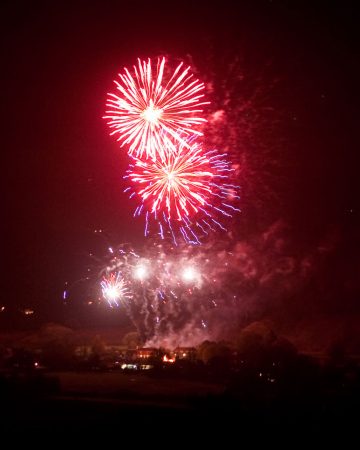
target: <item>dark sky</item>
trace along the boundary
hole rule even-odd
[[[253,222],[260,229],[280,217],[293,225],[293,238],[299,245],[317,238],[331,224],[352,236],[358,234],[359,196],[358,182],[359,84],[360,74],[358,16],[353,2],[315,2],[282,2],[278,1],[230,2],[197,2],[2,2],[1,9],[2,198],[1,243],[3,278],[0,303],[11,308],[30,305],[45,311],[52,310],[61,293],[64,281],[82,270],[78,266],[79,256],[92,246],[93,229],[103,228],[120,241],[130,241],[135,245],[142,241],[142,224],[132,220],[133,206],[122,192],[123,186],[122,176],[126,163],[102,120],[106,96],[117,73],[125,66],[131,66],[138,57],[155,57],[163,53],[178,59],[191,57],[200,77],[209,82],[213,73],[217,80],[228,79],[230,86],[232,76],[226,63],[238,56],[244,63],[245,79],[244,90],[259,89],[276,117],[276,123],[263,115],[255,118],[259,143],[274,125],[272,141],[281,140],[282,152],[276,153],[279,164],[269,183],[269,188],[276,192],[277,204],[258,204],[256,200],[256,184],[244,192],[245,218],[242,225],[245,231]]]

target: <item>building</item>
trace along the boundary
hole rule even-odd
[[[145,360],[156,357],[158,354],[158,349],[149,347],[150,348],[141,348],[137,349],[137,358],[141,360]]]
[[[189,360],[195,360],[197,355],[196,348],[192,347],[178,347],[174,349],[173,353],[177,361],[178,360],[184,359]]]

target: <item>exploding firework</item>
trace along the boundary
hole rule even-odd
[[[169,246],[166,252],[161,245],[151,246],[142,256],[135,252],[127,245],[121,245],[117,248],[109,247],[108,261],[101,263],[101,259],[98,260],[101,266],[99,272],[95,274],[96,278],[102,277],[101,287],[104,297],[120,297],[123,292],[134,294],[137,289],[151,289],[170,293],[170,290],[177,289],[200,288],[203,281],[203,277],[200,270],[201,264],[191,256],[182,250],[179,253],[173,254],[174,247]],[[171,256],[167,254],[169,252]]]
[[[176,143],[182,142],[185,146],[189,145],[183,140],[183,135],[203,135],[198,127],[207,120],[200,116],[203,110],[198,108],[207,103],[200,101],[203,97],[204,84],[195,79],[190,72],[190,67],[183,69],[183,63],[179,64],[171,76],[167,77],[165,69],[166,59],[158,59],[155,71],[150,59],[146,62],[139,59],[132,75],[125,67],[125,74],[119,74],[120,80],[115,82],[116,86],[116,94],[108,93],[107,108],[105,117],[111,129],[111,135],[117,135],[122,146],[129,145],[129,155],[134,155],[140,158],[145,155],[154,159],[158,157],[165,159],[167,151],[177,151]]]
[[[96,269],[93,275],[89,275],[89,281],[97,291],[100,281],[103,296],[108,302],[110,306],[124,305],[124,310],[135,326],[144,341],[151,339],[158,335],[166,334],[169,326],[174,326],[171,317],[175,318],[180,326],[191,318],[191,309],[200,306],[202,301],[200,297],[207,276],[202,274],[200,261],[182,249],[179,253],[173,254],[170,247],[165,250],[161,245],[151,246],[141,255],[134,252],[128,245],[121,245],[116,248],[110,247],[107,256],[101,267]],[[206,321],[202,317],[195,326],[203,331],[206,327]]]
[[[169,240],[160,241],[148,239],[145,246],[136,250],[128,243],[110,247],[106,239],[106,247],[102,246],[100,255],[96,256],[92,253],[91,260],[92,264],[86,268],[88,281],[77,286],[86,288],[87,298],[95,299],[101,292],[100,287],[107,288],[114,286],[121,280],[120,289],[127,287],[127,296],[118,296],[118,290],[112,296],[136,328],[143,342],[149,345],[188,345],[236,332],[237,327],[253,317],[255,312],[261,315],[266,307],[262,299],[270,297],[274,303],[278,296],[286,298],[297,288],[299,281],[303,282],[304,275],[302,257],[298,260],[287,253],[289,248],[279,247],[279,236],[283,236],[283,229],[280,224],[276,224],[260,235],[256,233],[250,240],[243,241],[233,240],[226,234],[210,238],[202,246],[190,246],[183,243],[176,246]],[[100,300],[95,303],[102,307],[105,302]],[[110,278],[113,282],[104,284]]]
[[[199,314],[194,319],[194,330],[206,333],[207,319],[200,314],[209,301],[209,293],[216,283],[211,278],[211,273],[208,266],[210,261],[204,261],[201,252],[195,256],[189,246],[172,246],[170,242],[164,242],[165,245],[148,243],[140,252],[135,252],[129,244],[122,244],[118,246],[107,246],[107,251],[98,256],[91,252],[88,266],[85,270],[87,275],[79,285],[77,281],[71,284],[83,287],[81,291],[77,290],[77,295],[68,284],[65,299],[67,304],[72,303],[75,295],[82,298],[84,304],[101,306],[105,303],[111,307],[120,306],[135,326],[144,342],[157,336],[163,336],[167,334],[170,328],[179,329],[191,320],[195,310],[199,310]]]
[[[141,200],[135,211],[134,216],[145,215],[145,237],[150,234],[150,227],[164,239],[165,234],[169,234],[176,245],[179,232],[186,243],[200,244],[200,234],[203,236],[217,229],[227,230],[218,220],[218,216],[231,217],[240,210],[233,205],[239,198],[238,192],[239,187],[230,183],[231,176],[234,175],[235,170],[226,158],[226,154],[221,154],[214,150],[204,153],[200,145],[194,142],[189,146],[180,144],[176,153],[169,152],[164,160],[142,160],[135,157],[125,176],[132,184],[124,190],[130,194],[130,198],[136,196]]]
[[[119,302],[123,301],[129,298],[129,293],[127,288],[126,283],[120,272],[112,272],[105,276],[101,282],[101,286],[102,292],[104,299],[106,299],[110,306],[119,306]]]

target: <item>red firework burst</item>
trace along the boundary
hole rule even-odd
[[[146,211],[146,220],[145,235],[148,235],[149,213],[158,223],[162,238],[164,226],[168,226],[175,240],[174,231],[178,228],[186,240],[191,241],[195,236],[190,225],[195,225],[201,228],[211,228],[211,223],[223,228],[214,217],[218,213],[231,217],[230,212],[240,211],[230,204],[238,197],[237,193],[238,187],[227,183],[232,169],[230,163],[225,159],[226,155],[222,155],[215,151],[203,152],[200,145],[189,142],[187,148],[183,145],[178,146],[177,152],[168,152],[165,159],[149,160],[143,160],[135,158],[126,175],[131,181],[132,186],[125,190],[131,192],[130,197],[136,195],[141,198],[141,204],[137,207],[134,215],[140,215],[141,211]],[[186,239],[186,229],[190,231],[193,238]]]
[[[129,177],[133,183],[139,186],[138,194],[149,206],[149,210],[154,213],[165,211],[168,219],[174,218],[180,221],[184,214],[188,216],[198,211],[199,206],[204,206],[207,197],[211,191],[209,183],[214,175],[209,164],[208,158],[201,154],[201,149],[195,145],[189,150],[184,148],[178,153],[168,153],[165,160],[148,160],[144,161],[139,159],[135,160],[133,172],[129,172]]]
[[[199,101],[203,96],[204,83],[199,82],[190,72],[190,67],[184,68],[181,62],[170,77],[166,77],[165,70],[166,58],[158,58],[155,70],[150,59],[146,62],[138,59],[138,66],[134,66],[133,75],[125,68],[125,73],[119,74],[120,80],[115,81],[117,92],[108,94],[106,118],[112,131],[111,135],[117,135],[122,146],[129,145],[128,153],[141,158],[144,154],[148,157],[155,159],[159,156],[163,159],[167,158],[165,151],[169,152],[176,151],[176,144],[181,143],[185,146],[187,145],[182,136],[197,135],[202,135],[199,126],[207,120],[199,116],[203,110],[198,107],[208,103]]]

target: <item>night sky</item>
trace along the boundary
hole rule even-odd
[[[234,226],[242,241],[266,230],[277,221],[287,224],[286,236],[294,249],[309,249],[334,235],[332,245],[337,246],[322,277],[339,276],[339,289],[347,283],[348,312],[360,311],[357,305],[359,289],[357,278],[360,265],[356,250],[359,243],[359,217],[358,158],[360,58],[357,43],[360,39],[355,2],[317,2],[316,6],[302,2],[262,1],[261,2],[224,2],[95,2],[3,2],[1,6],[2,202],[1,238],[2,272],[1,304],[10,309],[32,306],[41,317],[52,318],[61,310],[61,298],[64,282],[82,275],[81,256],[95,245],[94,230],[102,228],[118,242],[130,242],[135,246],[143,243],[143,223],[132,218],[133,205],[122,191],[125,185],[122,177],[127,165],[126,154],[109,135],[104,116],[106,95],[113,87],[112,81],[124,66],[131,67],[138,57],[170,56],[176,60],[190,61],[200,79],[212,87],[210,113],[222,108],[229,110],[230,124],[240,125],[236,146],[232,142],[232,157],[244,163],[242,186],[242,216]],[[334,309],[345,301],[341,293],[333,303]],[[232,99],[225,105],[222,98],[227,89]],[[350,280],[343,272],[350,272]]]

